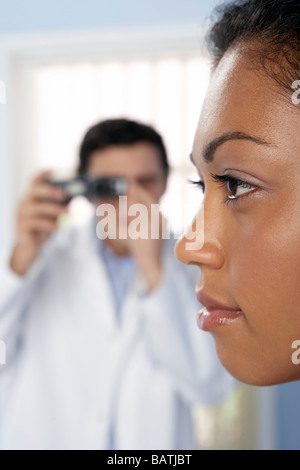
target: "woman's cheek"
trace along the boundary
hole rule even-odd
[[[285,333],[289,342],[293,331],[290,320],[295,315],[300,327],[300,315],[298,315],[298,307],[300,303],[300,292],[298,279],[300,279],[300,217],[296,222],[291,213],[288,226],[277,212],[277,216],[251,227],[244,231],[244,235],[233,240],[231,246],[232,250],[230,268],[230,273],[233,292],[239,305],[244,310],[250,326],[262,334],[267,333],[269,338],[272,331],[277,336],[281,336]]]

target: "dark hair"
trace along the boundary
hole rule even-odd
[[[214,66],[216,67],[226,52],[232,47],[238,44],[249,44],[255,40],[256,44],[251,49],[251,55],[255,63],[261,65],[266,73],[274,79],[280,87],[290,91],[293,82],[300,78],[300,0],[237,0],[217,7],[215,11],[217,18],[208,35],[209,48],[214,60]]]
[[[128,146],[143,142],[151,144],[157,147],[161,161],[162,167],[167,176],[169,167],[166,150],[162,137],[151,127],[147,125],[138,122],[125,119],[112,119],[110,120],[102,121],[89,129],[84,138],[80,148],[80,157],[79,174],[84,175],[88,168],[90,158],[93,152],[106,149],[111,146]]]

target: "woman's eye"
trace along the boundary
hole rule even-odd
[[[257,188],[251,184],[226,175],[211,175],[213,180],[219,183],[223,186],[228,190],[229,194],[226,199],[227,202],[233,202],[242,196],[255,190]],[[189,180],[189,183],[196,187],[201,189],[204,194],[205,192],[205,183],[201,180],[197,181],[193,181]]]
[[[227,183],[227,188],[231,195],[227,197],[231,200],[232,200],[236,199],[244,194],[248,193],[254,189],[254,187],[248,183],[241,181],[233,179],[229,179]]]
[[[235,201],[240,197],[255,190],[255,186],[227,175],[211,175],[214,181],[215,181],[226,187],[230,194],[227,198],[227,201]]]

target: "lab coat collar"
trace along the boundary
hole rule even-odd
[[[121,312],[118,316],[116,309],[110,282],[104,261],[101,255],[101,245],[105,242],[98,239],[96,232],[96,221],[93,216],[90,221],[85,225],[72,231],[67,241],[68,247],[67,247],[74,264],[74,270],[79,271],[80,280],[76,281],[84,284],[86,289],[91,299],[100,297],[108,326],[112,330],[118,330],[134,320],[132,310],[129,306],[131,301],[136,297],[144,296],[147,291],[145,282],[137,272],[134,275],[126,298]]]
[[[95,218],[93,217],[86,225],[75,230],[70,241],[71,245],[69,248],[71,256],[74,262],[74,268],[79,274],[82,284],[83,282],[87,291],[86,296],[90,298],[90,305],[92,305],[94,299],[101,298],[101,314],[106,317],[107,326],[109,330],[116,330],[119,326],[116,310],[109,279],[107,273],[99,248],[100,241],[97,237],[96,232]],[[93,303],[97,305],[97,302]]]
[[[89,280],[90,285],[85,286],[90,293],[90,296],[97,298],[101,295],[102,300],[107,319],[111,329],[118,329],[132,320],[131,316],[132,314],[126,306],[134,297],[144,297],[147,293],[147,289],[145,281],[137,272],[133,277],[131,285],[120,315],[117,314],[109,279],[105,265],[101,255],[101,249],[99,245],[104,244],[104,241],[98,239],[96,231],[97,220],[93,216],[88,223],[73,233],[74,239],[69,241],[71,251],[71,255],[75,262],[74,266],[80,267],[80,276],[82,280],[85,278]],[[174,256],[173,251],[175,240],[174,235],[171,235],[171,240],[165,240],[163,251],[163,262],[165,269]]]

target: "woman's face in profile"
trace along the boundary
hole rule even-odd
[[[198,265],[201,269],[197,290],[200,302],[208,308],[199,315],[199,326],[213,334],[220,360],[230,373],[243,382],[259,385],[269,385],[300,379],[300,366],[293,363],[292,356],[295,351],[292,346],[295,341],[300,339],[300,107],[292,104],[292,82],[290,99],[272,79],[250,65],[241,50],[234,49],[225,55],[213,75],[202,112],[194,143],[192,158],[204,186],[205,198],[199,213],[204,213],[204,226],[197,228],[194,223],[193,230],[202,230],[204,238],[201,248],[190,249],[191,234],[187,234],[177,245],[176,252],[179,259],[185,263]]]

